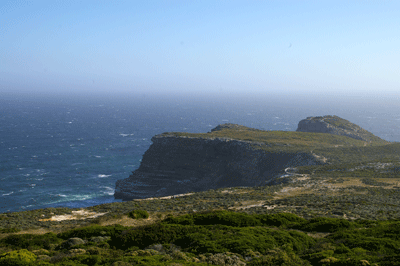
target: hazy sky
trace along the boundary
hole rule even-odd
[[[400,1],[188,1],[85,1],[11,1],[1,0],[0,5],[0,92],[18,91],[25,92],[57,91],[84,92],[99,92],[172,93],[221,93],[322,94],[338,95],[371,93],[396,94],[400,91]]]

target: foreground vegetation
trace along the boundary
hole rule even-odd
[[[135,227],[116,225],[105,226],[93,225],[74,229],[56,234],[51,232],[42,235],[28,234],[10,234],[0,240],[0,265],[7,265],[383,265],[400,265],[400,257],[398,253],[400,246],[400,221],[396,220],[379,221],[363,220],[350,221],[337,218],[314,218],[308,220],[290,213],[266,214],[251,214],[229,211],[214,211],[176,216],[171,216],[150,225]]]

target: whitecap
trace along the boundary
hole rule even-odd
[[[98,177],[101,178],[105,178],[110,176],[112,175],[99,174]]]
[[[135,134],[126,134],[120,133],[122,134],[118,134],[123,137],[129,136],[133,136]]]
[[[2,194],[2,196],[6,196],[10,195],[14,193],[12,190],[10,193]]]
[[[102,192],[105,194],[110,195],[114,195],[115,190],[113,188],[105,186],[100,187],[103,188],[104,188],[107,190]]]
[[[96,158],[102,158],[102,156],[97,156],[95,155]]]

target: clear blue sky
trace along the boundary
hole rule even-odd
[[[329,94],[370,93],[397,94],[400,90],[400,1],[185,1],[65,1],[11,1],[1,0],[0,5],[0,92],[17,91],[25,92],[42,91],[96,92],[173,93],[240,93]]]

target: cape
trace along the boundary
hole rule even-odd
[[[331,164],[344,159],[343,148],[382,145],[390,143],[346,120],[336,116],[323,116],[321,117],[309,117],[299,122],[297,131],[265,131],[234,124],[225,124],[219,125],[207,133],[166,132],[155,136],[151,139],[152,144],[143,156],[140,166],[128,178],[117,181],[114,197],[126,201],[128,200],[167,196],[192,192],[196,192],[227,187],[237,187],[260,186],[276,183],[278,179],[299,166],[312,165]]]

